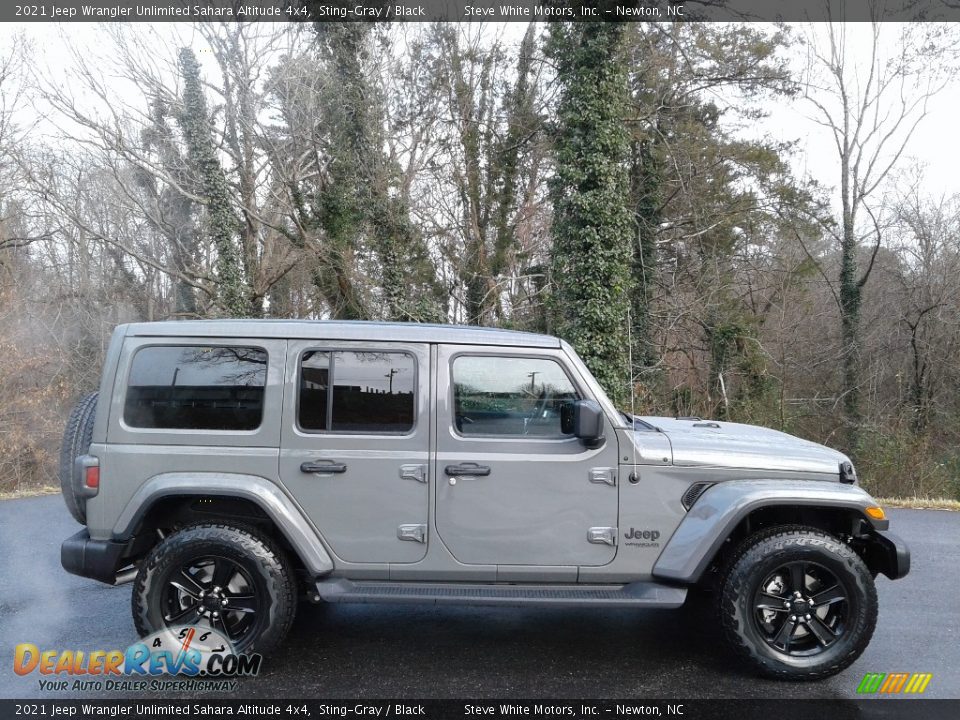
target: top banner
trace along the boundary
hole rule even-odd
[[[960,21],[960,0],[638,0],[631,2],[573,2],[562,0],[491,2],[487,0],[420,0],[340,2],[329,0],[49,0],[38,2],[0,5],[0,21],[11,22],[201,22],[205,21],[332,22],[425,22],[434,21],[467,22],[606,21],[624,22],[743,21],[768,22],[787,21],[842,22],[889,21]]]

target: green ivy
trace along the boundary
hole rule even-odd
[[[183,83],[182,108],[177,117],[187,145],[187,157],[196,175],[200,193],[206,208],[206,229],[216,250],[216,272],[219,283],[218,306],[226,316],[241,317],[248,315],[251,309],[237,244],[238,220],[233,211],[229,186],[218,157],[200,75],[199,64],[191,48],[181,48],[179,55],[179,64]]]
[[[554,201],[552,275],[552,308],[556,333],[571,343],[615,402],[628,396],[626,324],[631,287],[632,219],[627,203],[630,189],[627,169],[630,151],[629,135],[624,122],[628,99],[626,65],[623,55],[623,25],[598,22],[551,25],[546,52],[555,64],[560,93],[555,140],[556,173],[550,185]]]

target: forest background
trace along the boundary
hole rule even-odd
[[[85,26],[83,38],[6,29],[0,41],[0,494],[56,486],[56,461],[64,417],[78,397],[95,389],[111,328],[128,321],[217,317],[334,318],[477,324],[557,334],[573,344],[618,405],[639,415],[696,416],[765,425],[840,448],[855,458],[863,484],[876,495],[960,499],[960,198],[930,179],[928,165],[911,150],[940,116],[958,109],[937,99],[955,91],[958,36],[949,24],[778,25],[664,22],[541,24],[190,24]],[[818,132],[816,148],[799,142],[793,127],[769,122],[792,107]]]

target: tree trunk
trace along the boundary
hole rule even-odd
[[[839,291],[841,323],[841,349],[843,380],[843,401],[845,428],[845,450],[851,455],[855,454],[859,436],[859,425],[861,421],[860,398],[860,320],[861,286],[857,276],[857,243],[855,227],[856,214],[854,203],[851,197],[849,157],[846,153],[841,159],[842,228],[841,245],[841,261]]]
[[[658,358],[654,342],[651,312],[656,277],[657,255],[656,236],[660,223],[659,198],[662,175],[652,150],[652,139],[632,142],[631,188],[636,226],[636,240],[633,246],[631,272],[632,276],[631,303],[632,368],[631,373],[633,384],[641,383],[648,391],[655,383]]]

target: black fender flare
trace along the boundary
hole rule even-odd
[[[753,511],[765,507],[806,507],[845,510],[860,514],[874,532],[887,530],[888,521],[871,519],[865,512],[866,508],[877,505],[873,498],[861,488],[832,481],[804,480],[735,480],[717,483],[703,492],[681,522],[663,549],[654,566],[652,573],[654,577],[666,581],[690,584],[698,582],[723,544],[740,522]]]
[[[163,498],[175,496],[213,496],[241,498],[253,502],[273,521],[310,573],[316,577],[328,575],[334,568],[334,562],[320,535],[300,509],[278,484],[260,476],[230,473],[206,472],[171,472],[153,476],[137,490],[127,503],[114,524],[113,540],[123,541],[129,539],[140,521],[154,504]]]

